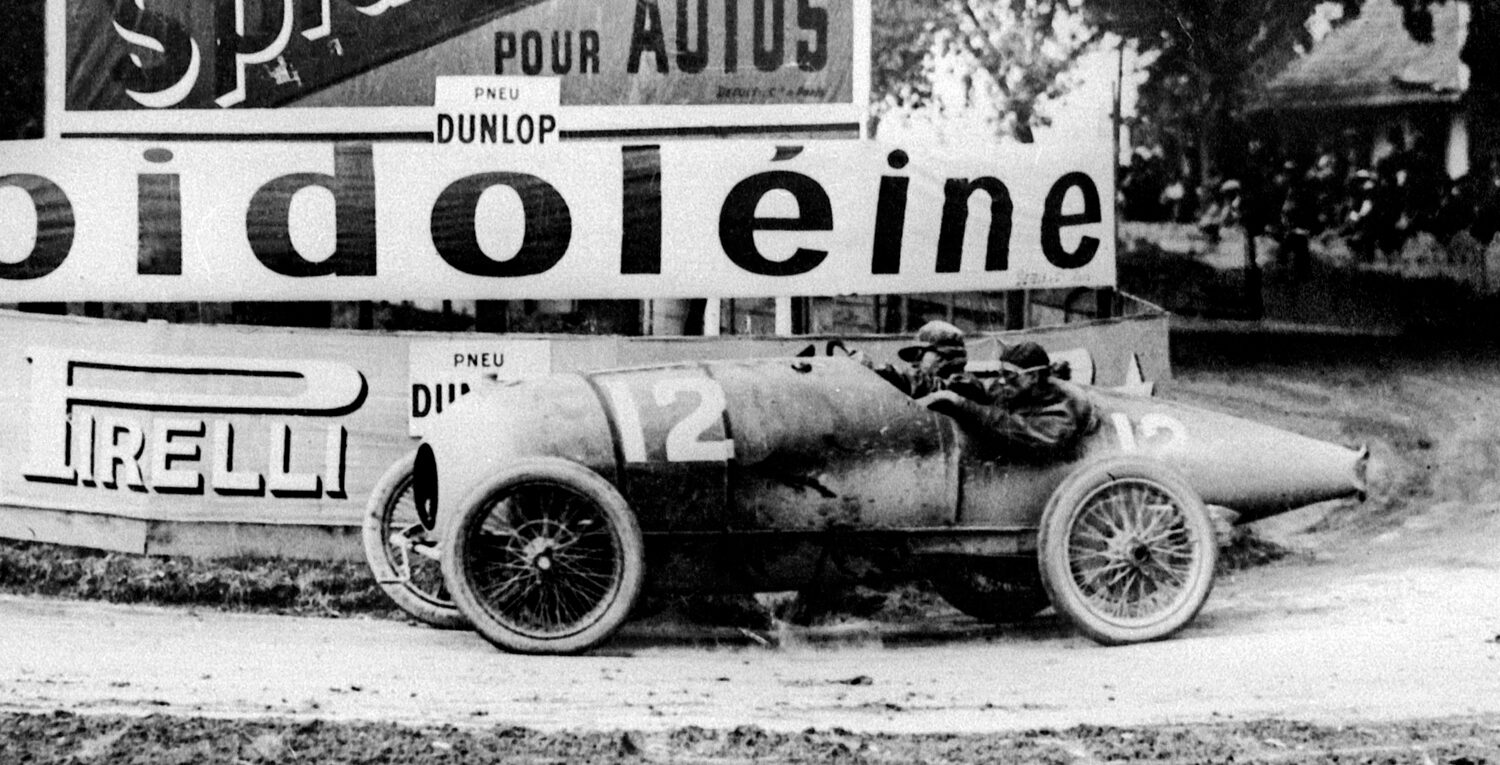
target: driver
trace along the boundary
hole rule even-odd
[[[947,321],[933,320],[923,325],[917,332],[914,344],[901,348],[896,355],[908,365],[899,368],[889,364],[874,365],[863,353],[857,352],[855,358],[912,398],[918,399],[938,391],[950,390],[961,396],[984,402],[990,399],[979,382],[964,371],[968,360],[964,331]]]
[[[1023,462],[1060,461],[1074,458],[1082,436],[1094,427],[1097,418],[1092,406],[1080,393],[1052,379],[1050,357],[1038,343],[1027,341],[1005,348],[1001,356],[999,379],[982,385],[971,379],[971,383],[982,388],[986,395],[982,400],[952,387],[938,389],[919,397],[917,403],[953,418],[970,433],[981,440],[983,450],[1002,460]]]

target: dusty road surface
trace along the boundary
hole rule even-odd
[[[1280,562],[1222,579],[1202,616],[1177,638],[1153,644],[1105,649],[1072,634],[1061,621],[1046,615],[1029,626],[979,633],[957,616],[929,642],[890,646],[873,637],[844,644],[704,648],[629,635],[596,654],[582,657],[518,657],[498,652],[473,633],[440,631],[392,621],[284,617],[13,598],[0,599],[0,705],[13,710],[125,711],[240,716],[268,715],[426,723],[510,724],[543,729],[660,729],[692,725],[724,729],[752,721],[769,729],[830,728],[895,732],[980,732],[1093,724],[1127,725],[1276,717],[1328,722],[1500,713],[1500,573],[1491,544],[1497,524],[1491,515],[1462,519],[1471,532],[1458,540],[1448,533],[1455,519],[1428,518],[1380,540]]]

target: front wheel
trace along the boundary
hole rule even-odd
[[[640,593],[644,576],[644,543],[634,514],[616,489],[596,473],[559,457],[521,460],[493,475],[474,490],[442,527],[442,565],[445,579],[457,605],[484,637],[502,649],[522,653],[577,653],[606,640],[624,621]]]
[[[1093,640],[1110,646],[1165,638],[1185,626],[1200,610],[1212,588],[1217,549],[1212,521],[1198,494],[1175,473],[1154,461],[1133,457],[1117,457],[1080,467],[1055,490],[1042,515],[1038,551],[1043,583],[1055,607]]]
[[[435,538],[421,521],[413,489],[414,452],[395,463],[385,472],[369,496],[362,525],[362,541],[367,564],[380,587],[403,611],[420,621],[434,627],[448,629],[468,627],[468,623],[451,599],[444,585]]]

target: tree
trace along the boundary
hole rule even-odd
[[[1141,94],[1142,110],[1190,121],[1181,130],[1197,149],[1197,170],[1203,175],[1240,168],[1244,156],[1244,107],[1255,97],[1255,88],[1288,61],[1298,48],[1312,43],[1308,21],[1324,0],[1085,0],[1084,9],[1091,24],[1136,42],[1142,54],[1156,54],[1150,79]],[[1337,0],[1349,16],[1357,13],[1361,0]]]
[[[1470,139],[1469,150],[1470,168],[1486,172],[1492,160],[1500,151],[1500,57],[1495,54],[1500,44],[1500,0],[1452,0],[1465,3],[1469,9],[1467,35],[1459,59],[1469,68],[1469,86],[1465,98],[1470,115]],[[1402,9],[1404,26],[1413,39],[1424,44],[1432,44],[1434,25],[1432,7],[1445,4],[1450,0],[1392,0]]]
[[[873,86],[875,118],[924,113],[977,113],[995,133],[1029,141],[1032,128],[1046,123],[1044,102],[1063,93],[1069,84],[1064,75],[1095,36],[1070,0],[873,0]]]
[[[43,94],[43,23],[44,3],[40,0],[22,0],[7,10],[6,24],[0,26],[0,140],[40,137],[42,128]]]

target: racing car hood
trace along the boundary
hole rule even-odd
[[[1240,514],[1240,521],[1249,521],[1321,501],[1364,494],[1368,450],[1354,449],[1231,415],[1168,401],[1127,395],[1091,388],[1089,394],[1103,415],[1100,433],[1092,441],[1091,450],[1139,452],[1158,459],[1180,472],[1208,503],[1228,507]]]
[[[460,503],[477,482],[517,459],[538,456],[562,457],[591,469],[612,480],[616,469],[609,424],[599,400],[584,377],[574,374],[555,374],[544,378],[489,383],[456,401],[429,425],[423,440],[423,451],[430,449],[434,460],[427,465],[437,471],[435,478],[418,476],[418,482],[433,480],[439,518]]]

